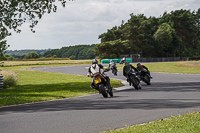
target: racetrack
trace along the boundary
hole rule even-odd
[[[103,98],[100,94],[59,100],[43,102],[14,106],[4,107],[0,108],[0,133],[7,133],[47,133],[87,133],[105,131],[126,126],[145,123],[172,116],[200,110],[200,75],[184,74],[174,74],[156,73],[152,73],[152,85],[148,86],[142,82],[142,90],[135,90],[133,87],[126,85],[125,90],[119,90],[114,92],[114,98]],[[79,66],[68,66],[46,67],[35,68],[31,70],[45,71],[72,74],[87,75],[87,70],[84,68],[90,65],[81,65]],[[113,76],[109,71],[108,74],[111,78],[126,80],[122,75],[122,71],[119,71],[118,76]]]

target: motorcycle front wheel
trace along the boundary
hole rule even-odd
[[[106,97],[107,99],[108,95],[103,84],[100,84],[99,87],[100,91],[105,99]]]
[[[130,83],[131,81],[133,86],[136,90],[141,89],[140,82],[140,81],[133,76],[130,77],[131,79]]]

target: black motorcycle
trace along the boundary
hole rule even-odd
[[[116,66],[112,66],[111,68],[112,72],[114,75],[115,76],[117,76],[117,73],[118,71]]]
[[[151,80],[151,76],[149,75],[148,71],[142,70],[144,71],[141,71],[139,72],[140,80],[147,84],[147,85],[151,85],[150,80]]]
[[[130,72],[129,75],[129,83],[132,84],[132,85],[136,90],[141,89],[140,79],[139,78],[136,74],[135,72]]]
[[[98,91],[102,94],[104,98],[107,98],[108,97],[108,93],[112,98],[113,96],[113,94],[112,87],[109,87],[109,85],[107,83],[108,78],[105,78],[106,74],[105,76],[104,72],[110,71],[108,70],[104,71],[102,73],[98,73],[92,76],[93,80],[94,80],[94,84],[97,88]]]
[[[120,64],[126,63],[124,62],[126,61],[122,59],[120,62]]]

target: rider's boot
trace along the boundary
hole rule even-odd
[[[98,88],[93,84],[95,83],[91,83],[90,87],[94,89],[99,91]]]
[[[140,83],[139,85],[139,89],[141,89],[142,88]]]
[[[129,86],[131,86],[131,82],[129,78],[127,76],[127,82],[129,82]]]
[[[113,88],[110,84],[109,91],[112,91],[112,87]]]

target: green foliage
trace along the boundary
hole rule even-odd
[[[6,54],[3,56],[7,58],[8,57],[10,57],[10,55]]]
[[[0,36],[0,60],[4,59],[3,58],[3,55],[7,52],[5,50],[10,46],[8,45],[7,47],[6,43],[7,44],[5,40],[3,41],[1,41],[2,37],[1,39],[1,34]],[[1,30],[1,25],[0,27],[0,32]],[[3,33],[2,32],[2,34],[3,34]],[[3,38],[4,40],[4,37]]]
[[[11,35],[10,31],[8,30],[13,30],[18,33],[22,32],[21,31],[18,27],[19,27],[28,21],[30,24],[29,28],[30,27],[32,32],[34,33],[35,32],[33,28],[37,25],[38,21],[38,19],[41,19],[44,14],[47,13],[55,12],[57,11],[56,0],[2,0],[4,1],[0,1],[0,26],[0,57],[4,56],[3,55],[3,51],[10,45],[6,46],[6,40],[4,40],[6,37]],[[61,6],[65,7],[66,0],[57,0],[63,5]]]
[[[177,45],[178,47],[177,43],[173,43],[173,42],[177,41],[172,39],[177,39],[177,37],[175,33],[175,30],[171,28],[171,26],[170,25],[166,23],[162,23],[159,27],[158,29],[153,36],[156,41],[157,41],[157,45],[156,49],[158,49],[159,56],[157,57],[162,57],[175,56],[175,49]]]
[[[36,54],[43,56],[41,55],[45,55],[43,54],[51,49],[37,50],[31,49],[33,50],[6,50],[6,54],[10,56],[21,58],[22,58],[27,54],[33,52],[38,53]]]
[[[104,42],[103,42],[99,44],[98,43],[95,49],[95,54],[100,56],[102,58],[120,58],[120,54],[125,53],[125,52],[130,46],[130,42],[127,40],[123,41],[120,39],[117,40]]]
[[[100,58],[111,58],[113,54],[113,49],[120,47],[112,44],[119,44],[120,41],[121,48],[114,52],[114,57],[123,54],[137,54],[142,53],[143,57],[163,57],[169,56],[173,57],[182,56],[188,56],[192,57],[199,56],[200,50],[200,8],[196,13],[195,11],[191,12],[190,10],[184,10],[182,9],[180,10],[173,11],[169,13],[165,12],[162,17],[157,18],[153,17],[146,18],[142,13],[138,15],[130,14],[131,18],[125,23],[122,23],[120,26],[116,26],[110,29],[105,33],[99,35],[100,40],[101,38],[101,43],[96,46],[95,53],[99,54]],[[126,49],[125,50],[123,41],[127,41]]]
[[[71,60],[75,60],[75,56],[73,55],[68,58]]]
[[[110,30],[108,28],[107,33],[102,33],[104,34],[99,35],[99,39],[101,39],[101,42],[113,41],[118,39],[118,37],[119,39],[121,35],[121,31],[117,28],[119,27],[116,26],[114,27]]]
[[[137,125],[127,127],[110,131],[104,132],[101,133],[197,133],[200,131],[200,127],[199,123],[200,119],[200,112],[193,112],[195,113],[190,113],[182,115],[172,117],[164,119],[158,120],[157,120],[153,122]]]
[[[26,54],[24,58],[27,59],[35,59],[39,57],[40,56],[36,53],[34,52],[30,52],[32,53],[28,53],[27,56]]]
[[[91,45],[80,45],[65,47],[60,48],[62,49],[55,49],[48,51],[43,55],[46,57],[51,57],[55,55],[59,58],[70,58],[72,55],[72,57],[74,56],[76,57],[72,59],[91,59],[95,58],[94,50],[96,46],[97,45],[93,44]]]
[[[11,56],[6,59],[9,61],[15,60],[14,59],[14,57]]]
[[[4,71],[2,71],[1,74],[3,74],[3,80],[4,88],[9,88],[7,87],[15,86],[17,84],[18,80],[18,74],[16,72],[8,70]]]

